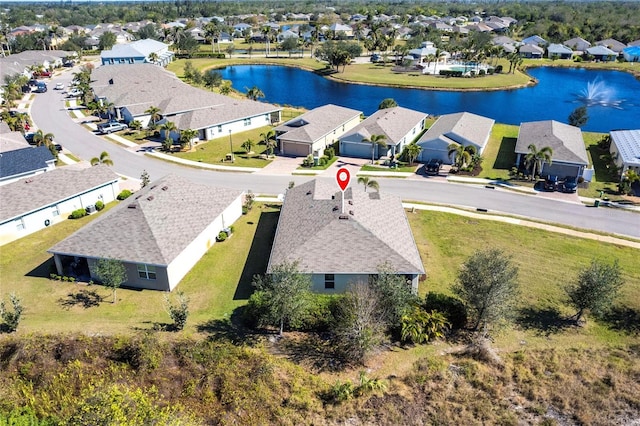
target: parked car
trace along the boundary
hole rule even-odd
[[[49,71],[45,71],[47,70],[44,71],[36,72],[33,74],[34,76],[39,78],[46,77],[51,77],[52,75],[53,74]]]
[[[67,97],[77,97],[82,96],[83,93],[82,90],[76,88],[72,88],[67,94]]]
[[[442,164],[440,160],[434,159],[432,159],[427,163],[424,165],[425,174],[430,175],[438,175]]]
[[[62,83],[58,83],[56,84],[54,89],[57,90],[63,90],[64,88],[64,84]]]
[[[127,129],[128,127],[125,123],[115,122],[111,121],[113,122],[104,123],[100,124],[97,126],[98,132],[102,134],[106,134]]]
[[[25,132],[24,136],[26,140],[29,144],[34,144],[34,133],[30,132],[26,133]]]
[[[74,66],[74,62],[72,61],[68,61],[63,63],[63,67],[72,67]]]
[[[544,189],[548,191],[556,191],[558,188],[558,176],[556,175],[549,175],[545,180],[544,185]]]
[[[46,83],[42,82],[38,82],[36,90],[36,93],[43,93],[47,92],[47,87]]]
[[[370,61],[374,63],[382,61],[382,57],[378,54],[375,54],[375,53],[370,56]]]
[[[576,192],[577,188],[577,180],[576,176],[566,176],[562,184],[562,192],[568,193],[572,193]]]
[[[62,147],[60,144],[54,144],[54,146],[56,150],[56,151],[61,152],[63,148]]]

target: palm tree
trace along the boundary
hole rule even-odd
[[[163,117],[160,113],[160,109],[156,106],[152,106],[146,110],[145,113],[150,115],[150,122],[154,124],[154,126],[157,122],[159,120]]]
[[[367,188],[372,188],[376,190],[377,191],[379,191],[379,183],[375,180],[371,179],[367,176],[360,176],[357,181],[359,184],[363,184],[365,192],[367,192]]]
[[[260,134],[260,136],[266,147],[268,154],[269,155],[273,155],[273,152],[277,142],[276,134],[275,130],[271,129],[266,132]]]
[[[371,144],[371,153],[372,157],[371,164],[373,164],[375,160],[375,150],[376,146],[380,146],[385,147],[387,146],[386,141],[386,136],[384,135],[379,135],[373,134],[368,138],[364,138],[363,137],[362,142],[367,142]]]
[[[129,123],[129,126],[132,130],[137,131],[141,130],[142,128],[142,123],[138,120],[134,120]]]
[[[248,139],[241,144],[242,148],[246,151],[247,155],[251,152],[252,149],[255,144],[253,140],[252,139]]]
[[[105,151],[103,151],[100,155],[99,157],[95,157],[90,160],[91,165],[94,166],[100,164],[104,164],[109,166],[113,166],[113,162],[110,158],[109,154]]]
[[[450,157],[454,156],[454,165],[459,169],[470,163],[474,154],[478,153],[477,152],[474,146],[470,145],[464,146],[460,144],[455,143],[451,143],[448,147],[448,156]]]
[[[247,98],[252,100],[255,101],[259,98],[264,97],[264,93],[256,86],[251,87],[253,88],[247,89],[246,96]]]
[[[409,144],[405,146],[404,151],[410,164],[413,164],[415,160],[421,152],[422,148],[421,146],[414,142]]]
[[[183,142],[186,146],[188,143],[190,151],[193,148],[192,143],[193,143],[193,139],[198,135],[198,131],[196,130],[191,129],[187,129],[180,132],[180,137],[181,145]]]
[[[159,128],[165,133],[165,137],[171,137],[171,133],[176,131],[178,130],[175,124],[176,123],[170,122],[172,121],[167,121]]]
[[[544,147],[539,150],[537,148],[534,144],[530,144],[528,147],[529,152],[525,155],[525,165],[532,168],[531,176],[535,177],[539,167],[540,171],[541,171],[545,162],[552,164],[553,149],[548,146]]]
[[[52,133],[47,133],[45,134],[42,130],[38,130],[34,133],[33,137],[33,141],[37,146],[41,146],[43,145],[47,146],[51,144],[52,143],[54,138],[54,134]]]
[[[148,57],[148,60],[152,63],[154,64],[158,62],[159,58],[159,55],[155,52],[151,52]]]

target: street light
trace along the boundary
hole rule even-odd
[[[229,135],[230,149],[231,161],[233,164],[234,160],[234,155],[233,150],[232,139],[231,135],[232,131],[233,130],[229,129]]]

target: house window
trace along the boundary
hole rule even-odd
[[[53,217],[59,216],[60,212],[59,213],[59,209],[57,205],[52,207],[51,212]]]
[[[333,274],[325,274],[325,289],[334,289],[335,287],[335,275]]]
[[[19,232],[20,231],[25,229],[25,227],[23,219],[20,219],[16,221],[16,228]]]
[[[251,118],[248,118],[244,119],[244,126],[248,126],[251,125]]]
[[[129,61],[130,64],[133,64],[134,63],[134,59],[132,58],[130,58]]]
[[[217,127],[218,133],[222,133],[222,126],[220,125],[218,126]]]
[[[125,59],[123,58],[119,60],[119,63],[124,64],[125,63]]]
[[[141,264],[137,266],[138,274],[140,278],[150,280],[155,280],[156,278],[156,267],[151,265]]]

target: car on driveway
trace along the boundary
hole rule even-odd
[[[99,133],[103,134],[107,134],[118,131],[124,130],[128,128],[126,124],[118,122],[113,121],[106,123],[98,124],[97,128]]]
[[[575,193],[577,189],[577,180],[576,176],[567,176],[562,183],[562,192],[569,193]]]
[[[556,191],[558,188],[558,184],[559,180],[557,175],[549,175],[545,180],[544,185],[544,189],[547,191]]]
[[[431,159],[428,163],[426,163],[424,167],[425,173],[427,175],[438,175],[442,164],[440,160],[435,159]]]

